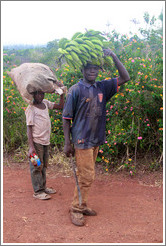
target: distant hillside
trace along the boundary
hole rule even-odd
[[[13,66],[18,66],[23,63],[28,62],[37,62],[42,63],[47,65],[52,69],[56,67],[56,58],[59,54],[58,49],[58,40],[54,40],[47,43],[48,44],[34,45],[23,44],[11,45],[4,45],[3,48],[3,67],[4,69],[8,69],[12,67]]]
[[[13,49],[16,50],[27,49],[42,48],[47,46],[47,44],[36,45],[22,44],[17,44],[13,45],[4,45],[3,48],[5,51],[6,49],[9,50]]]

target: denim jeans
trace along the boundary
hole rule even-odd
[[[39,166],[34,166],[29,160],[30,166],[31,179],[32,183],[33,189],[35,193],[37,192],[44,191],[46,187],[46,169],[48,164],[49,154],[49,145],[43,145],[36,143],[34,143],[35,149],[36,149],[36,153],[40,159],[41,163],[41,165]]]

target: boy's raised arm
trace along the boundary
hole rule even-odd
[[[60,100],[58,104],[54,103],[54,105],[53,109],[63,109],[64,103],[64,94],[60,95]]]
[[[125,83],[130,80],[130,77],[126,69],[122,63],[120,61],[114,52],[113,52],[109,49],[104,49],[103,52],[104,50],[104,55],[106,56],[110,56],[112,57],[116,67],[117,67],[119,73],[118,82],[118,86],[119,86]]]

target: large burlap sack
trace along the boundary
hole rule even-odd
[[[48,66],[41,63],[24,63],[19,66],[15,68],[12,69],[8,74],[14,82],[16,84],[17,88],[20,93],[22,97],[28,104],[32,104],[33,100],[33,96],[32,93],[36,91],[42,91],[45,93],[52,93],[54,92],[62,95],[63,91],[62,89],[63,85],[60,81],[58,81],[56,77],[52,71]]]

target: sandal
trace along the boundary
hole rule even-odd
[[[92,216],[96,216],[97,214],[97,212],[96,211],[91,209],[92,208],[85,207],[82,211],[83,215]]]
[[[37,192],[39,193],[34,193],[33,196],[35,198],[43,200],[47,200],[51,198],[52,197],[44,192],[39,192],[41,193]]]
[[[85,224],[85,220],[83,214],[78,212],[74,212],[70,210],[69,213],[70,211],[70,215],[71,221],[74,225],[79,226],[84,226]]]
[[[45,191],[46,194],[55,194],[56,192],[56,190],[52,188],[46,188]]]

